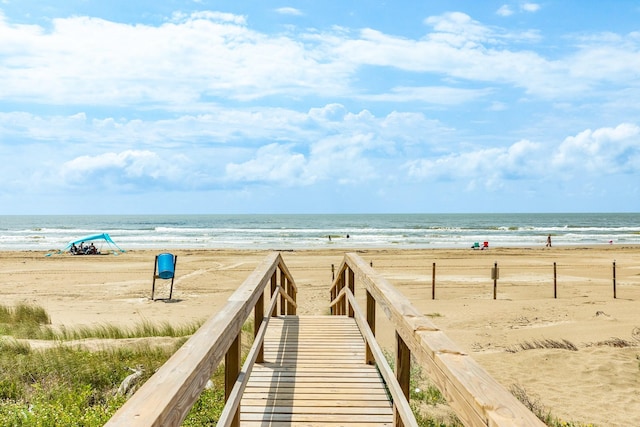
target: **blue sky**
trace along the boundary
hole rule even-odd
[[[126,0],[0,0],[0,214],[302,213],[471,212],[640,212],[640,1],[452,1],[256,0],[246,1]]]

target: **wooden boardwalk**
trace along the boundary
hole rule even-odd
[[[264,363],[255,363],[241,401],[240,426],[347,426],[351,427],[368,426],[393,426],[393,409],[381,377],[375,366],[365,364],[365,344],[353,318],[342,316],[281,316],[270,319],[264,343]]]
[[[332,286],[329,306],[333,316],[296,316],[297,287],[280,253],[274,252],[268,255],[229,298],[226,305],[206,322],[189,339],[111,418],[105,426],[120,427],[180,426],[220,363],[225,360],[225,404],[218,421],[218,426],[324,426],[329,427],[392,426],[396,422],[407,426],[418,427],[408,400],[412,359],[419,364],[429,375],[464,425],[503,427],[544,427],[544,423],[424,316],[380,274],[355,253],[345,254]],[[396,334],[395,373],[389,367],[375,337],[376,309],[379,305]],[[255,332],[255,341],[246,359],[245,366],[241,366],[241,330],[253,313],[254,325],[260,325]],[[360,295],[366,296],[366,311],[362,310],[354,295],[356,284]],[[365,359],[377,363],[379,368],[366,364]]]

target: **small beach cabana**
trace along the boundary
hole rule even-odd
[[[99,241],[103,241],[107,243],[114,253],[121,252],[125,252],[125,250],[119,247],[112,239],[109,234],[105,233],[100,233],[102,234],[97,234],[88,236],[69,242],[65,248],[61,252],[67,252],[74,245],[79,244],[83,242],[89,242],[98,240]]]

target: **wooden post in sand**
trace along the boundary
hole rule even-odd
[[[493,299],[496,300],[497,294],[497,280],[499,276],[498,268],[497,266],[497,262],[494,263],[494,267],[492,270],[492,279],[494,280],[493,291]]]
[[[613,298],[616,299],[616,263],[614,259],[613,264]]]
[[[553,265],[553,269],[554,287],[554,299],[558,298],[557,297],[557,277],[556,262],[554,262]]]
[[[435,286],[436,268],[436,264],[434,261],[432,268],[432,300],[435,300]]]

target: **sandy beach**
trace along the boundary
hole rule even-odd
[[[355,251],[402,292],[411,302],[508,389],[517,384],[558,418],[605,426],[640,426],[640,248],[602,245],[583,247],[492,248],[486,251],[453,249],[403,250],[387,249]],[[163,251],[142,250],[117,255],[75,256],[66,254],[45,256],[46,252],[0,252],[0,285],[3,305],[10,306],[19,303],[37,304],[47,310],[54,326],[67,326],[114,324],[125,326],[143,322],[182,324],[206,319],[216,313],[265,256],[267,251],[201,250],[168,251],[178,256],[172,301],[150,301],[155,255]],[[339,267],[345,252],[341,250],[283,251],[283,257],[298,286],[299,314],[328,314],[329,289],[332,279],[332,266]],[[528,344],[566,341],[575,346],[576,350],[557,348],[521,349]],[[384,347],[391,348],[393,332],[380,320],[377,333]],[[156,280],[156,297],[168,297],[168,282]],[[495,301],[490,269],[497,263],[499,270]],[[432,281],[435,262],[435,299],[432,299]],[[613,294],[614,261],[615,267],[616,299]],[[554,299],[554,262],[557,288]]]

